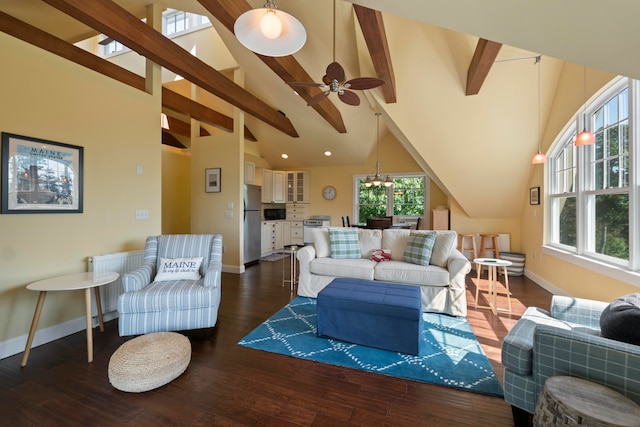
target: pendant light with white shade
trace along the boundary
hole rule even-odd
[[[540,95],[541,89],[541,56],[536,56],[534,65],[537,65],[538,69],[538,152],[533,156],[532,160],[532,164],[544,164],[547,160],[545,154],[541,152],[541,111],[540,113],[541,107]]]
[[[273,0],[267,0],[266,4],[261,8],[252,9],[239,16],[234,24],[234,32],[238,40],[246,47],[256,53],[267,56],[278,57],[290,55],[301,49],[305,44],[307,35],[304,26],[293,16],[278,9]]]
[[[584,104],[583,121],[583,131],[578,134],[575,141],[575,146],[579,146],[593,144],[596,142],[595,135],[591,132],[586,129],[586,75],[586,66],[585,64],[583,74],[583,100]]]

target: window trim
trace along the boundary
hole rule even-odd
[[[583,105],[578,110],[558,134],[551,146],[548,157],[550,161],[544,165],[544,185],[546,202],[542,252],[559,259],[635,286],[640,288],[640,239],[635,237],[640,229],[640,192],[639,184],[640,160],[635,152],[640,148],[640,132],[636,130],[640,123],[640,81],[620,76],[614,79],[602,88]],[[584,165],[592,160],[594,153],[593,146],[577,150],[576,164],[578,168],[578,174],[575,192],[561,194],[562,197],[575,195],[577,199],[577,222],[576,248],[553,242],[553,236],[556,231],[556,220],[553,216],[554,210],[552,191],[556,191],[557,178],[554,161],[564,148],[564,144],[572,132],[581,132],[583,125],[583,114],[589,117],[613,95],[624,88],[628,86],[629,106],[629,184],[628,189],[621,191],[629,196],[629,262],[602,254],[586,252],[584,227],[585,215],[585,199],[590,196],[600,194],[619,193],[621,189],[583,190],[585,169]],[[592,123],[587,123],[587,129],[591,129]]]
[[[424,204],[423,211],[424,209],[423,220],[425,224],[430,224],[431,220],[429,207],[430,205],[430,194],[431,180],[429,176],[423,172],[401,172],[397,173],[385,173],[382,175],[387,176],[393,179],[398,178],[412,178],[419,177],[424,178]],[[353,174],[352,190],[354,195],[353,200],[351,222],[353,224],[359,224],[359,184],[360,180],[366,179],[367,176],[371,176],[371,174]],[[414,218],[409,216],[408,216],[405,218]]]

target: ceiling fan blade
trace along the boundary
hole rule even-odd
[[[307,104],[307,106],[311,106],[319,102],[324,99],[329,95],[330,91],[327,90],[310,98]]]
[[[287,82],[287,84],[291,86],[308,87],[322,87],[327,85],[323,83],[303,82]]]
[[[333,62],[329,64],[326,70],[326,77],[330,79],[329,81],[336,79],[339,82],[343,82],[345,79],[345,73],[343,67],[337,62]]]
[[[357,94],[351,91],[347,90],[343,90],[341,94],[340,92],[338,95],[341,100],[348,105],[357,106],[360,104],[360,100]]]
[[[362,90],[370,89],[378,87],[384,84],[385,81],[377,78],[369,77],[362,77],[358,78],[354,78],[344,83],[345,86],[348,85],[349,89]]]

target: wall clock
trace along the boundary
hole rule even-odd
[[[326,186],[323,190],[323,197],[327,200],[333,200],[336,196],[337,195],[335,187],[331,186]]]

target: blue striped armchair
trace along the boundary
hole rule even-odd
[[[160,235],[148,237],[145,244],[143,265],[135,270],[124,275],[122,279],[124,293],[118,297],[119,329],[120,336],[137,335],[162,331],[176,331],[214,327],[216,323],[221,294],[222,250],[222,235]],[[201,260],[199,268],[192,260]],[[189,265],[191,269],[181,269],[182,265]],[[167,268],[171,265],[177,268]]]
[[[552,299],[550,312],[536,307],[529,307],[505,338],[502,344],[502,363],[504,367],[504,389],[505,401],[512,405],[516,426],[520,424],[518,420],[535,410],[538,398],[548,377],[563,375],[577,377],[604,385],[626,396],[635,402],[640,403],[640,346],[625,343],[602,337],[600,333],[600,315],[608,304],[603,302],[555,295]]]

